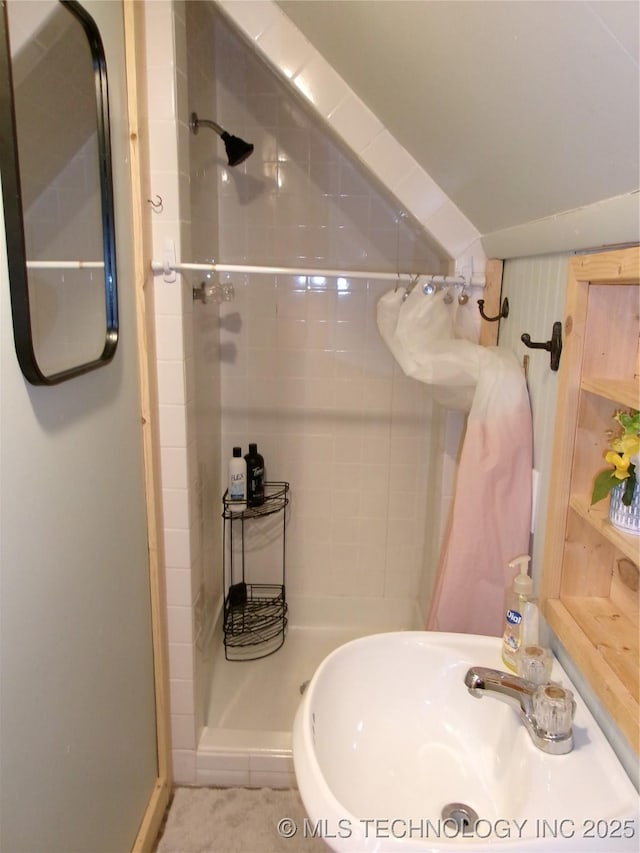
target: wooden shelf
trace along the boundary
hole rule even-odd
[[[545,608],[546,619],[596,693],[636,752],[640,753],[640,732],[638,716],[638,704],[640,700],[640,692],[638,672],[638,637],[637,626],[628,619],[607,599],[567,597],[562,600],[557,599],[547,600]]]
[[[608,430],[614,430],[613,414],[618,407],[640,409],[638,314],[640,287],[640,249],[632,248],[573,258],[569,263],[563,356],[560,364],[556,424],[541,589],[542,609],[552,630],[636,753],[640,755],[640,691],[638,566],[640,562],[640,537],[617,530],[608,520],[608,500],[590,506],[590,495],[594,477],[602,468]]]
[[[619,530],[608,521],[608,506],[607,501],[603,501],[591,507],[589,497],[580,495],[572,495],[570,499],[570,508],[586,521],[615,547],[636,564],[640,561],[640,537],[625,533]]]
[[[583,376],[581,380],[581,385],[582,389],[611,401],[618,403],[625,407],[629,407],[635,409],[640,409],[640,384],[635,380],[628,380],[609,379],[602,377]]]

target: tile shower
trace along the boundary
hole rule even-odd
[[[174,284],[155,283],[174,766],[176,782],[208,784],[291,784],[287,737],[300,683],[334,645],[360,633],[421,625],[420,608],[431,580],[458,442],[455,430],[443,440],[445,414],[431,404],[422,387],[400,374],[377,332],[374,306],[390,282],[349,278],[348,269],[442,271],[442,262],[425,236],[291,92],[233,30],[211,3],[151,3],[148,16],[151,194],[164,197],[164,213],[152,217],[155,255],[170,237],[183,260],[318,268],[315,276],[222,275],[235,287],[235,301],[221,305],[192,303],[191,290],[202,278],[186,274]],[[230,448],[256,441],[266,461],[267,477],[291,482],[292,500],[287,525],[287,595],[290,605],[290,630],[284,648],[273,657],[253,664],[224,662],[218,618],[221,595],[221,498]],[[222,144],[212,132],[188,133],[188,115],[194,110],[255,144],[254,155],[237,169],[227,168]],[[169,21],[176,48],[168,71],[156,39],[165,38]],[[171,101],[154,89],[175,79]],[[321,269],[345,269],[343,277],[324,277]],[[247,718],[249,707],[262,711],[261,720]]]

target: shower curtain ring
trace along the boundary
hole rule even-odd
[[[409,274],[409,283],[406,288],[403,297],[402,301],[404,302],[416,286],[420,279],[420,275],[413,275]]]
[[[434,283],[434,276],[432,275],[430,281],[423,286],[423,293],[426,295],[433,295],[436,291],[436,286]]]

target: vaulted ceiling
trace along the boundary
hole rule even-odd
[[[491,254],[508,255],[508,245],[536,250],[567,248],[587,220],[606,243],[638,240],[639,135],[640,75],[639,71],[640,5],[636,0],[613,0],[609,2],[517,0],[327,0],[277,0],[279,6],[352,89],[480,232]],[[549,230],[549,223],[556,232],[566,231],[559,245],[534,239],[537,232]],[[576,237],[576,249],[589,236]]]

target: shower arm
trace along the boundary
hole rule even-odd
[[[219,125],[213,121],[199,118],[196,112],[192,112],[190,118],[189,127],[194,134],[197,134],[199,127],[204,126],[213,130],[221,137],[227,132]]]

